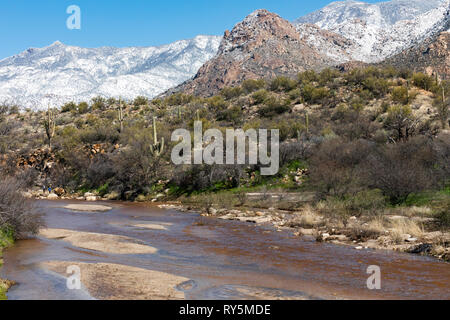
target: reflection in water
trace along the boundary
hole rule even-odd
[[[450,299],[450,265],[429,258],[384,251],[358,251],[351,248],[299,239],[286,232],[272,232],[268,229],[244,223],[202,218],[194,214],[183,214],[144,204],[108,203],[114,210],[101,213],[75,212],[63,209],[65,205],[77,201],[55,202],[39,201],[40,205],[46,213],[46,220],[49,228],[55,228],[126,236],[158,249],[156,254],[125,255],[109,254],[75,247],[64,241],[41,238],[21,241],[4,253],[5,264],[1,275],[19,283],[7,294],[10,299],[91,299],[86,290],[74,291],[66,289],[66,278],[39,267],[41,262],[52,261],[77,261],[91,263],[101,262],[121,264],[183,276],[192,280],[179,285],[177,289],[184,291],[188,299],[321,299],[351,298],[360,299]],[[366,270],[369,265],[379,265],[382,273],[382,289],[377,291],[368,290],[366,286],[367,275]],[[148,224],[149,228],[141,227]]]

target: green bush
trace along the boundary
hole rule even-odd
[[[266,82],[262,79],[257,80],[249,79],[244,81],[243,80],[242,86],[243,90],[247,93],[251,93],[258,90],[262,89],[266,86]]]
[[[270,89],[273,91],[285,91],[287,92],[293,89],[297,86],[297,82],[293,80],[286,77],[281,76],[272,80],[270,84]]]
[[[253,101],[254,99],[254,104],[256,104],[256,105],[264,103],[265,101],[269,96],[268,91],[264,89],[260,89],[262,90],[259,90],[252,95]]]
[[[266,100],[264,106],[260,107],[258,111],[258,112],[262,117],[266,117],[271,118],[277,115],[290,111],[290,102],[291,101],[278,99],[272,96]]]
[[[425,90],[430,90],[433,85],[435,82],[435,80],[430,76],[426,75],[422,73],[415,73],[413,76],[413,81],[414,85]]]
[[[135,98],[133,104],[135,106],[143,106],[148,105],[149,101],[148,98],[147,98],[143,96],[139,96]]]
[[[225,87],[225,88],[221,90],[220,94],[227,100],[238,97],[243,94],[243,89],[240,87]]]
[[[73,102],[69,102],[62,106],[61,111],[62,113],[71,112],[77,109],[77,105]]]

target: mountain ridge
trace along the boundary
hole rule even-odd
[[[119,97],[131,99],[138,95],[155,96],[193,76],[203,63],[215,55],[221,38],[217,36],[198,36],[192,39],[182,40],[166,45],[155,47],[135,47],[117,48],[113,47],[85,48],[65,45],[58,41],[44,48],[30,48],[14,56],[0,60],[0,102],[16,103],[26,107],[43,107],[49,104],[61,104],[73,100],[77,101],[88,100],[96,96]]]

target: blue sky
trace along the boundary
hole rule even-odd
[[[44,47],[58,40],[66,44],[87,47],[114,46],[120,47],[133,46],[151,46],[169,43],[178,40],[191,38],[199,34],[222,35],[225,29],[230,29],[247,15],[257,9],[264,8],[277,13],[286,19],[292,20],[321,8],[331,2],[331,0],[194,0],[187,1],[175,0],[158,1],[154,0],[34,0],[2,0],[0,4],[0,59],[16,54],[30,47]],[[69,16],[66,12],[68,5],[78,5],[81,9],[81,30],[68,30],[65,22]],[[379,2],[379,0],[368,0],[365,2]]]

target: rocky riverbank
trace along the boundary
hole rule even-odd
[[[437,231],[429,232],[417,227],[424,223],[430,222],[432,218],[402,216],[398,215],[391,215],[370,221],[353,216],[344,224],[340,225],[332,222],[314,211],[310,206],[306,206],[302,211],[293,212],[270,208],[266,210],[255,209],[237,210],[220,209],[210,208],[205,211],[178,203],[176,204],[159,204],[160,208],[175,210],[183,212],[199,212],[206,217],[212,217],[225,220],[233,220],[260,225],[271,225],[279,231],[290,231],[299,237],[310,237],[319,242],[328,242],[339,245],[351,246],[358,250],[391,250],[416,254],[427,255],[446,261],[450,261],[450,232]]]

